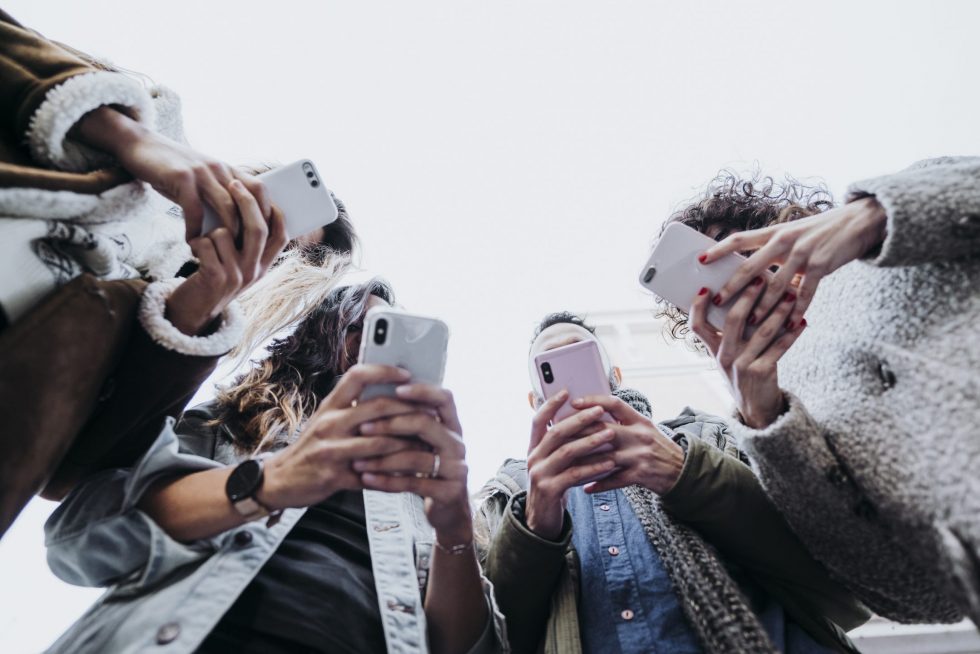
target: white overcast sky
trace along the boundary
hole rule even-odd
[[[505,456],[520,456],[527,447],[526,348],[534,320],[554,309],[599,310],[641,308],[650,304],[634,282],[652,237],[669,210],[727,165],[825,179],[838,194],[853,180],[891,171],[924,157],[980,152],[978,83],[980,4],[972,2],[632,2],[530,1],[252,2],[247,0],[143,2],[7,0],[3,7],[22,22],[58,40],[148,75],[182,94],[188,137],[196,147],[232,162],[313,158],[330,187],[345,201],[364,243],[363,266],[390,279],[405,307],[444,318],[453,330],[446,383],[456,391],[471,458],[471,487],[485,479]],[[34,502],[0,546],[0,652],[34,652],[52,641],[98,594],[60,584],[45,568],[40,527],[52,504]]]

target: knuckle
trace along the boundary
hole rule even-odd
[[[196,176],[196,172],[192,167],[176,170],[173,174],[175,181],[181,186],[188,186],[194,183]]]
[[[795,235],[787,230],[780,230],[775,234],[771,240],[774,243],[778,246],[784,247],[791,246],[795,241]]]

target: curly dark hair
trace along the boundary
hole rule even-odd
[[[245,452],[270,449],[287,442],[299,426],[333,388],[338,377],[356,362],[357,352],[348,342],[348,335],[360,335],[369,297],[376,296],[393,305],[395,300],[393,290],[387,282],[378,277],[361,284],[334,288],[315,309],[301,321],[290,335],[273,341],[268,347],[268,356],[248,372],[238,377],[231,386],[218,390],[216,417],[209,423],[228,425],[238,450]]]
[[[719,172],[702,193],[686,202],[667,219],[660,230],[661,236],[668,225],[677,222],[687,225],[719,241],[735,232],[746,231],[795,220],[825,211],[834,206],[832,195],[823,183],[807,185],[787,175],[780,182],[771,176],[764,176],[759,172],[744,176],[727,169]],[[690,332],[686,312],[658,297],[654,297],[658,306],[655,316],[666,320],[665,332],[675,339],[685,339]]]

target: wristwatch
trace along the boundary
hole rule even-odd
[[[264,466],[261,458],[253,458],[240,463],[232,472],[227,481],[225,489],[227,497],[234,507],[245,519],[250,521],[273,514],[278,514],[260,503],[255,496],[262,486],[264,479]]]

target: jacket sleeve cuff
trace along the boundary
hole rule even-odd
[[[683,515],[688,509],[700,504],[699,494],[704,486],[701,482],[705,459],[709,452],[710,446],[698,438],[686,439],[687,444],[684,461],[679,477],[668,491],[659,496],[663,506],[672,512]]]
[[[222,316],[219,328],[212,334],[205,336],[192,336],[183,333],[165,318],[166,303],[173,292],[184,280],[175,278],[152,283],[144,290],[139,312],[140,323],[154,342],[166,348],[179,353],[194,356],[221,356],[230,351],[241,339],[245,322],[242,310],[236,300],[230,303]]]
[[[875,266],[906,266],[975,255],[980,243],[980,157],[944,157],[919,162],[900,172],[855,183],[849,187],[846,198],[848,202],[871,196],[880,203],[886,214],[886,236],[879,250],[867,260]]]
[[[221,467],[219,463],[202,457],[180,453],[178,439],[173,430],[173,419],[168,419],[159,437],[139,463],[133,469],[116,469],[97,474],[78,486],[52,513],[44,527],[48,564],[54,574],[67,583],[83,586],[102,587],[125,580],[127,587],[134,589],[156,583],[178,567],[205,556],[212,544],[208,539],[185,544],[173,539],[147,515],[137,508],[138,503],[153,483],[165,476],[185,474]]]
[[[74,76],[49,91],[31,118],[27,134],[28,143],[35,159],[44,164],[59,169],[74,172],[84,172],[112,164],[113,159],[108,155],[70,139],[68,133],[84,115],[102,106],[113,105],[124,107],[134,119],[151,126],[155,124],[155,110],[149,93],[137,82],[119,73],[101,71]]]
[[[540,552],[548,556],[555,550],[563,556],[571,540],[572,534],[572,525],[571,518],[567,511],[563,511],[563,521],[561,533],[557,540],[549,540],[534,533],[526,524],[525,505],[528,491],[522,491],[511,497],[505,510],[504,520],[501,527],[501,533],[497,538],[502,538],[514,545],[526,548],[531,548],[528,552]]]

